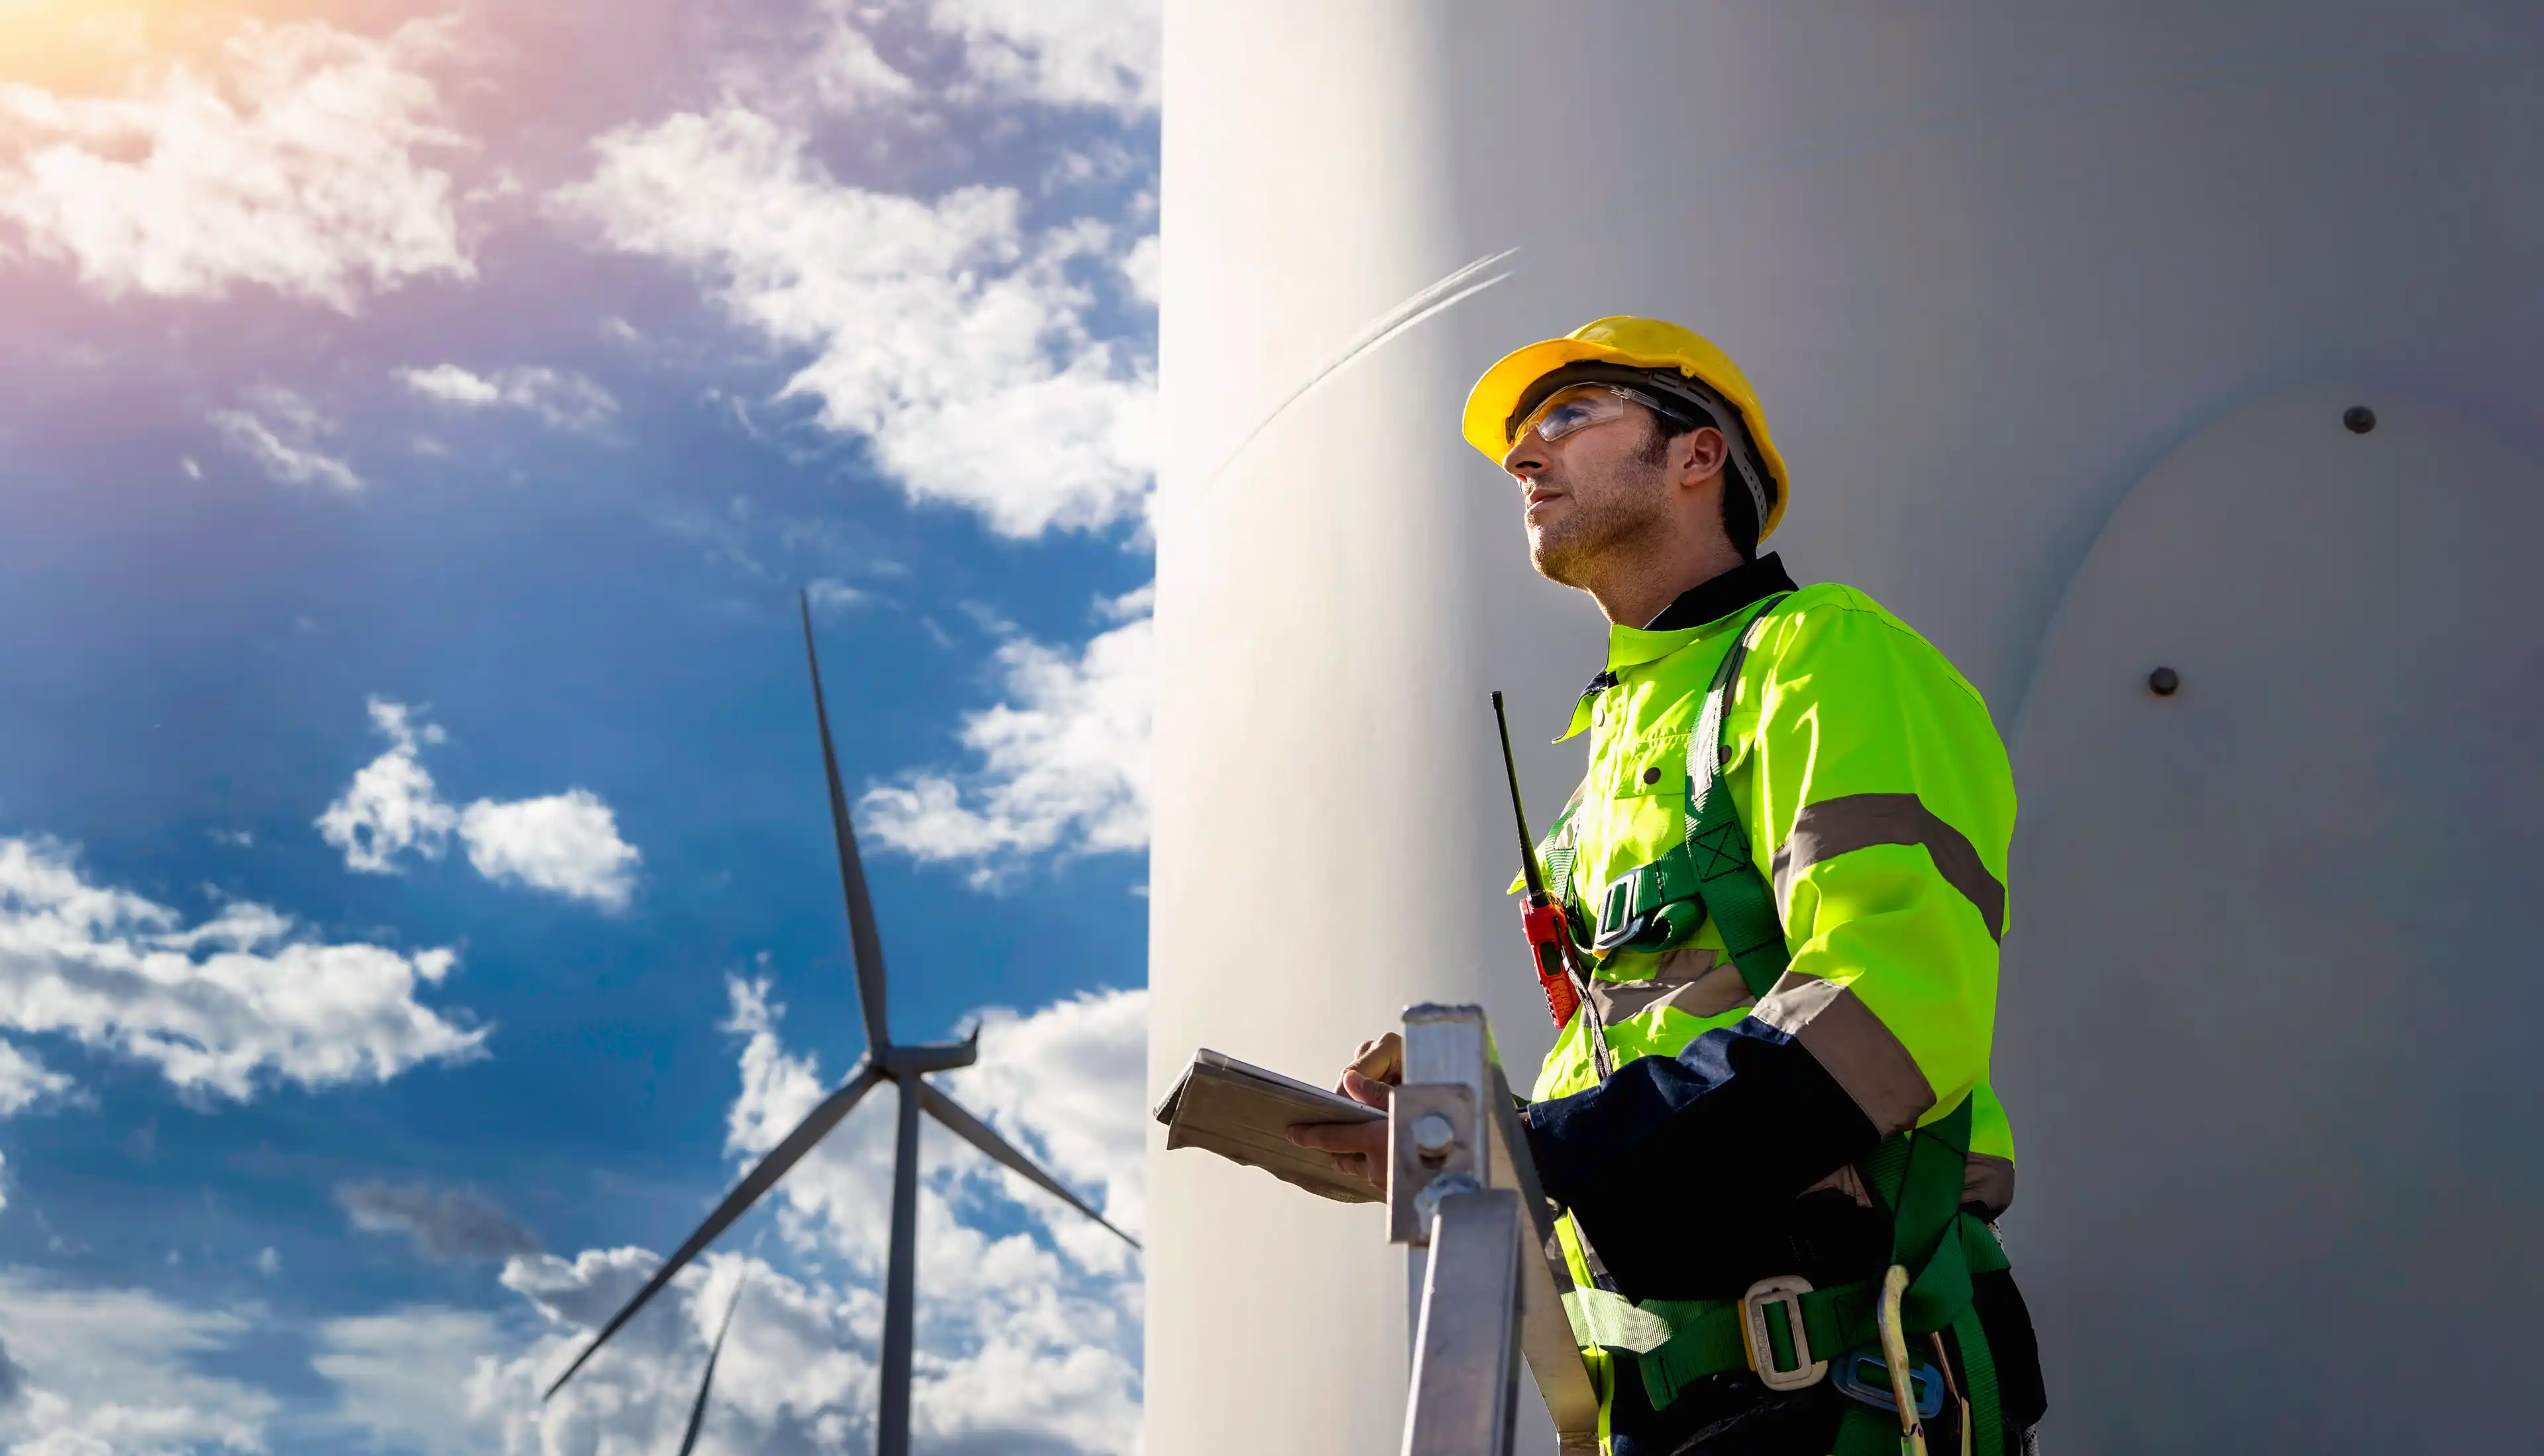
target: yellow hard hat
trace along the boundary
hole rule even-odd
[[[1730,407],[1738,419],[1720,421],[1729,433],[1744,433],[1774,482],[1774,494],[1758,532],[1761,542],[1776,529],[1784,514],[1789,489],[1788,472],[1749,380],[1728,356],[1709,340],[1673,322],[1630,316],[1597,319],[1564,337],[1528,345],[1500,359],[1477,379],[1465,406],[1463,432],[1465,439],[1498,466],[1510,446],[1508,431],[1529,388],[1552,371],[1574,364],[1596,363],[1647,369],[1673,368]],[[1739,460],[1742,441],[1731,440],[1735,462]]]

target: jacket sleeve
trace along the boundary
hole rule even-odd
[[[1944,1114],[1982,1084],[1992,1029],[2014,796],[2006,757],[1982,699],[1927,642],[1858,597],[1772,619],[1753,653],[1768,669],[1743,681],[1761,696],[1746,765],[1755,793],[1743,806],[1748,832],[1784,919],[1789,969],[1741,1024],[1701,1034],[1675,1057],[1633,1061],[1601,1088],[1531,1107],[1526,1122],[1549,1193],[1572,1205],[1603,1253],[1662,1207],[1682,1240],[1767,1225],[1801,1189],[1868,1153],[1879,1138]]]

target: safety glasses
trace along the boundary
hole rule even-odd
[[[1622,418],[1627,402],[1638,403],[1658,414],[1672,413],[1652,397],[1623,386],[1593,383],[1557,390],[1521,421],[1508,438],[1514,444],[1534,430],[1550,444],[1586,428]]]
[[[1728,447],[1728,466],[1746,491],[1757,521],[1769,520],[1770,496],[1759,465],[1753,461],[1738,412],[1707,393],[1701,414],[1684,403],[1666,403],[1644,391],[1614,383],[1586,382],[1558,389],[1543,401],[1510,432],[1506,445],[1515,444],[1534,430],[1549,444],[1586,428],[1623,417],[1627,402],[1639,404],[1670,422],[1674,430],[1683,431],[1701,423],[1720,428]]]

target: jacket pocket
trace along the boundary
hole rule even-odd
[[[1687,791],[1689,735],[1673,734],[1640,741],[1621,751],[1610,796],[1618,800],[1640,799],[1660,795],[1683,798]]]

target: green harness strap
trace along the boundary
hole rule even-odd
[[[1783,598],[1762,602],[1741,624],[1710,684],[1689,750],[1685,839],[1657,859],[1617,878],[1603,891],[1594,948],[1659,951],[1685,944],[1709,917],[1752,997],[1764,999],[1785,973],[1790,958],[1771,884],[1759,870],[1722,770],[1726,711],[1756,627]],[[1901,1314],[1906,1333],[1921,1336],[1949,1327],[1959,1347],[1974,1456],[2002,1456],[2001,1418],[1992,1357],[1972,1304],[1971,1274],[2010,1266],[1987,1224],[1960,1209],[1972,1106],[1967,1096],[1941,1120],[1885,1139],[1862,1168],[1868,1191],[1892,1217],[1891,1261],[1912,1271]],[[1637,1369],[1652,1409],[1661,1410],[1706,1376],[1751,1368],[1740,1301],[1647,1301],[1636,1307],[1591,1290],[1566,1303],[1584,1346],[1607,1346]],[[1802,1335],[1813,1356],[1833,1360],[1879,1348],[1875,1320],[1879,1280],[1815,1291],[1761,1310],[1774,1362],[1790,1369],[1796,1355],[1789,1316],[1797,1306]],[[1899,1448],[1897,1416],[1850,1400],[1841,1423],[1834,1456],[1888,1456]],[[1568,891],[1572,856],[1564,854],[1560,878]]]
[[[1975,1456],[2002,1456],[2003,1418],[1992,1352],[1973,1305],[1956,1314],[1951,1327],[1962,1364],[1963,1394],[1968,1403],[1972,1432],[1971,1448]]]
[[[1963,1396],[1969,1403],[1972,1456],[2002,1456],[2001,1417],[1992,1356],[1971,1301],[1970,1274],[2009,1267],[2001,1246],[1985,1223],[1959,1207],[1971,1104],[1966,1097],[1946,1119],[1885,1141],[1864,1168],[1868,1188],[1893,1215],[1892,1261],[1913,1270],[1902,1312],[1906,1332],[1917,1336],[1949,1328],[1959,1350]],[[1740,1301],[1651,1301],[1625,1309],[1594,1312],[1585,1301],[1575,1322],[1585,1343],[1606,1345],[1636,1368],[1652,1410],[1664,1410],[1696,1382],[1712,1375],[1751,1368]],[[1797,1299],[1802,1335],[1812,1356],[1833,1361],[1867,1352],[1879,1359],[1875,1314],[1880,1282],[1862,1281],[1804,1294]],[[1893,1456],[1901,1439],[1895,1414],[1851,1401],[1844,1412],[1833,1456]],[[1790,1369],[1798,1363],[1788,1307],[1773,1304],[1761,1312],[1776,1366]]]
[[[1911,1269],[1912,1277],[1901,1306],[1905,1332],[1919,1336],[1949,1328],[1959,1348],[1973,1456],[2001,1456],[2002,1428],[1993,1361],[1972,1302],[1971,1274],[2011,1266],[1987,1224],[1960,1208],[1971,1116],[1971,1099],[1966,1097],[1944,1119],[1884,1141],[1863,1169],[1868,1190],[1893,1216],[1891,1262]],[[1854,1402],[1844,1416],[1833,1456],[1882,1456],[1897,1449],[1900,1437],[1896,1416]]]
[[[1550,899],[1567,909],[1567,927],[1577,933],[1579,927],[1570,923],[1578,919],[1570,914],[1571,877],[1576,857],[1576,846],[1564,835],[1587,795],[1588,779],[1585,775],[1546,833],[1540,859]]]

